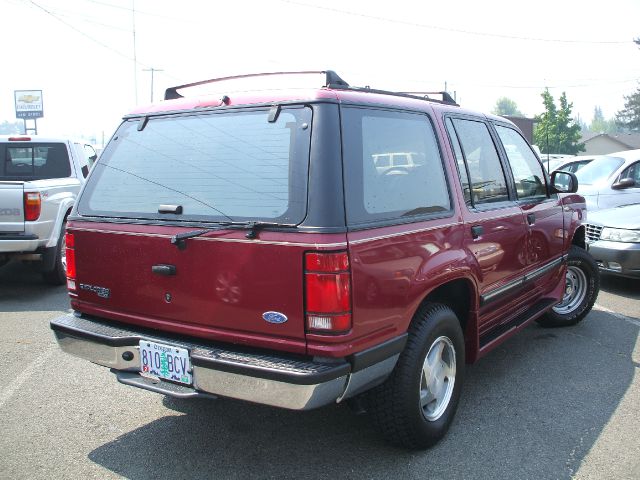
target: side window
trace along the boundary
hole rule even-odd
[[[623,171],[620,176],[618,180],[619,181],[626,178],[631,178],[636,182],[636,186],[640,186],[640,163],[635,163]]]
[[[471,201],[474,206],[488,203],[499,202],[508,200],[508,195],[506,178],[501,165],[498,154],[487,126],[483,122],[464,119],[452,119],[452,123],[459,142],[471,185]]]
[[[514,178],[516,189],[518,199],[527,199],[547,196],[546,184],[543,170],[534,153],[519,133],[511,128],[496,125],[496,129],[505,149]]]
[[[345,193],[347,200],[347,219],[350,224],[366,223],[381,220],[390,220],[417,215],[446,212],[452,209],[441,157],[432,125],[427,116],[420,114],[358,108],[344,108],[342,118],[345,173]]]

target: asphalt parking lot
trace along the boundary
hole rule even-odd
[[[0,478],[132,478],[230,478],[479,479],[640,479],[640,281],[604,278],[597,306],[582,324],[574,328],[549,330],[532,325],[467,370],[467,379],[457,416],[447,437],[435,447],[425,452],[408,452],[387,446],[371,427],[366,415],[355,416],[344,404],[302,413],[219,399],[215,401],[179,401],[119,384],[108,370],[59,352],[48,326],[49,320],[69,309],[65,288],[42,285],[38,276],[17,263],[0,269],[0,369],[4,381],[0,385]]]

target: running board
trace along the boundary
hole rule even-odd
[[[511,320],[505,323],[496,326],[490,330],[484,333],[480,337],[480,348],[482,349],[488,345],[511,331],[520,327],[534,319],[554,305],[558,301],[551,299],[544,299],[539,301],[534,305]]]

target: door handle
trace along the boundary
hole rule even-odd
[[[534,213],[531,213],[527,214],[527,221],[529,225],[533,225],[535,222],[535,215]]]
[[[152,273],[160,275],[168,276],[175,275],[176,273],[176,268],[174,265],[160,264],[158,265],[153,265],[151,271],[152,269]]]
[[[477,225],[471,227],[471,231],[473,239],[477,239],[478,238],[484,233],[484,229],[483,226],[479,225]]]

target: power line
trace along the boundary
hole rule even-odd
[[[42,11],[67,27],[95,43],[123,58],[133,61],[134,58],[116,49],[88,34],[61,18],[53,12],[44,7],[32,0],[27,3]],[[135,61],[136,64],[145,67],[150,68],[150,65],[147,65],[139,61]],[[177,81],[181,81],[183,80],[167,73],[167,76],[172,78]]]
[[[430,24],[426,24],[403,20],[391,19],[379,16],[349,11],[325,6],[308,4],[291,0],[280,0],[281,2],[303,7],[326,11],[390,23],[453,33],[459,33],[469,35],[521,41],[531,41],[553,43],[580,44],[591,44],[614,45],[629,44],[634,42],[632,40],[622,41],[603,41],[581,40],[551,39],[539,38],[485,32],[473,31]]]

